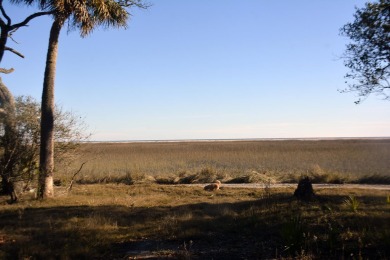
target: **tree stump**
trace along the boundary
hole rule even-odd
[[[306,201],[309,200],[313,199],[315,196],[311,181],[310,180],[307,176],[299,180],[298,186],[294,193],[294,195],[297,199]]]

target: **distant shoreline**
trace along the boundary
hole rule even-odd
[[[390,136],[386,137],[320,137],[298,138],[252,138],[230,139],[178,139],[156,140],[114,140],[98,141],[100,140],[87,141],[84,143],[164,143],[199,142],[228,142],[251,141],[326,141],[349,140],[390,140]]]

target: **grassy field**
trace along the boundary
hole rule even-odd
[[[17,204],[7,205],[7,197],[0,197],[0,259],[293,259],[390,259],[390,190],[354,189],[345,185],[337,189],[315,188],[316,198],[308,202],[302,202],[292,197],[296,184],[279,189],[269,184],[276,182],[296,182],[302,175],[308,175],[316,182],[390,183],[390,140],[295,141],[291,141],[152,143],[109,143],[83,144],[81,156],[70,166],[57,165],[55,198],[43,201],[34,200],[33,194],[24,194]],[[215,192],[204,191],[202,185],[183,185],[190,183],[207,183],[216,179],[223,180],[222,189]],[[261,188],[235,188],[225,183],[262,182]],[[76,176],[71,192],[66,192],[70,179],[85,161],[83,168]]]
[[[310,202],[300,202],[292,197],[293,188],[276,189],[270,188],[255,189],[223,187],[215,193],[208,192],[197,186],[145,184],[126,185],[122,184],[94,184],[92,185],[75,185],[70,194],[65,194],[62,187],[56,187],[56,198],[45,201],[37,201],[26,196],[17,204],[8,205],[0,197],[0,259],[292,259],[390,259],[390,202],[389,191],[357,190],[345,188],[341,190],[316,189],[317,198]]]
[[[129,183],[145,181],[156,181],[161,183],[194,182],[208,182],[216,178],[226,182],[296,182],[303,175],[310,175],[314,182],[336,183],[351,182],[374,183],[390,183],[390,138],[381,140],[339,140],[305,141],[292,140],[288,141],[249,141],[215,142],[115,143],[104,143],[84,144],[82,153],[78,160],[69,168],[59,166],[57,176],[65,180],[85,162],[86,162],[77,179],[86,183],[95,183],[120,182]]]

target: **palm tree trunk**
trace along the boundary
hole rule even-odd
[[[40,167],[38,185],[38,198],[41,199],[55,196],[54,195],[53,182],[54,158],[54,111],[55,103],[54,99],[55,79],[59,35],[63,24],[63,21],[56,19],[53,23],[50,31],[49,44],[48,48],[44,78],[41,108],[41,136],[40,159]]]

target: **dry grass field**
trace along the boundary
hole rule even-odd
[[[390,183],[390,138],[380,140],[341,140],[303,141],[296,140],[272,141],[242,141],[188,142],[122,143],[95,143],[83,145],[83,152],[77,161],[69,168],[59,166],[57,176],[65,180],[79,168],[82,163],[86,162],[77,179],[89,183],[123,182],[127,183],[147,181],[156,181],[161,183],[194,182],[208,182],[216,178],[226,182],[296,182],[303,175],[310,175],[314,182],[331,183],[356,182],[369,183]]]
[[[293,198],[293,188],[274,189],[265,187],[260,189],[222,187],[218,192],[208,192],[197,186],[145,184],[127,185],[121,184],[94,184],[90,185],[76,185],[70,194],[65,194],[62,187],[57,187],[55,200],[37,201],[31,198],[25,197],[17,204],[7,205],[4,200],[0,201],[0,259],[294,259],[390,259],[390,206],[389,191],[354,189],[345,188],[341,190],[316,189],[317,198],[309,202],[301,202]]]
[[[342,182],[390,184],[390,140],[290,141],[260,141],[161,143],[109,143],[83,144],[82,153],[71,166],[57,165],[55,198],[43,201],[34,200],[33,194],[24,194],[18,203],[9,205],[6,197],[0,197],[0,259],[390,259],[390,191],[344,186],[337,189],[330,189],[319,186],[315,188],[316,197],[308,202],[298,201],[293,195],[296,184],[283,188],[272,186],[273,182],[296,182],[302,175],[308,175],[316,182],[338,183]],[[212,192],[205,191],[202,184],[216,179],[222,180],[222,189]],[[256,188],[242,188],[232,187],[227,183],[264,183]],[[76,177],[72,190],[67,193],[67,188],[72,175],[85,163],[84,167]],[[199,185],[184,185],[195,182]]]

